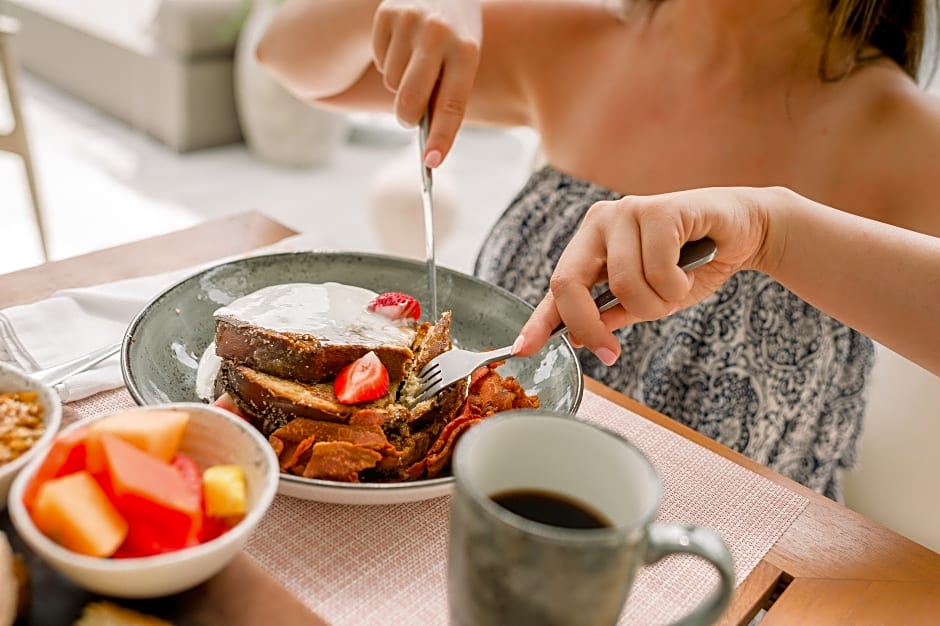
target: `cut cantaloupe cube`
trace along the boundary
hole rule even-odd
[[[189,415],[186,411],[172,410],[131,410],[106,417],[89,426],[89,432],[95,434],[107,432],[115,435],[161,460],[169,462],[177,451],[189,419]]]
[[[206,515],[221,518],[244,515],[247,511],[246,479],[242,468],[236,465],[217,465],[207,468],[203,473],[203,481],[204,503]]]
[[[128,530],[128,524],[110,501],[95,479],[87,471],[80,471],[44,482],[39,488],[32,514],[36,526],[45,534],[62,546],[77,553],[99,557],[110,557],[123,542]]]

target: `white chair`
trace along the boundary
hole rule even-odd
[[[48,253],[45,229],[35,174],[20,105],[17,78],[17,67],[12,47],[13,38],[19,29],[18,23],[8,16],[0,15],[0,63],[12,113],[13,125],[12,130],[5,134],[0,134],[0,151],[5,151],[20,155],[24,165],[36,223],[44,260],[48,260]]]

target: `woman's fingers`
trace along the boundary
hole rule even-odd
[[[653,320],[664,316],[688,295],[690,284],[689,277],[677,266],[682,236],[673,222],[658,215],[651,217],[639,210],[631,210],[630,202],[637,202],[632,199],[625,199],[614,208],[618,213],[615,219],[607,221],[617,225],[606,229],[618,244],[609,246],[608,263],[608,283],[611,290],[620,300],[623,307],[638,320]],[[630,233],[631,241],[622,241],[621,236],[626,230]]]
[[[404,126],[416,126],[426,111],[430,111],[431,123],[425,155],[425,164],[436,168],[450,151],[466,112],[480,57],[480,17],[458,3],[443,3],[422,8],[412,3],[388,1],[383,3],[375,14],[372,38],[374,63],[388,89],[395,93],[394,114]]]
[[[378,72],[384,75],[384,70],[392,36],[392,29],[386,18],[382,14],[377,12],[374,18],[372,30],[372,51],[373,63]]]
[[[607,202],[594,205],[561,256],[551,279],[550,287],[554,305],[560,317],[568,327],[569,336],[595,354],[604,363],[613,364],[620,352],[619,343],[612,334],[593,299],[592,288],[610,269],[608,263],[609,248],[606,232],[608,211],[613,203]],[[619,233],[629,241],[629,231]]]
[[[373,61],[376,68],[383,77],[386,87],[393,91],[397,90],[402,75],[412,55],[414,44],[414,33],[419,27],[422,16],[417,10],[402,11],[391,3],[382,3],[373,17],[372,38]]]
[[[412,43],[412,35],[407,29],[393,29],[387,40],[386,47],[383,53],[376,56],[376,67],[382,75],[385,87],[391,91],[397,93],[401,85],[406,69],[410,65],[414,51]],[[378,63],[381,58],[381,64]]]
[[[405,71],[400,85],[395,95],[394,111],[398,119],[407,126],[416,126],[427,109],[434,93],[442,68],[440,57],[435,55],[426,55],[425,51],[421,50],[415,53]]]
[[[537,306],[523,327],[513,345],[513,354],[520,356],[530,356],[539,350],[548,341],[553,329],[560,323],[560,318],[554,304],[552,295],[550,291]]]
[[[473,44],[461,43],[456,46],[447,57],[442,68],[436,95],[431,103],[431,125],[426,147],[425,164],[429,167],[437,167],[450,151],[465,116],[479,61],[479,47]]]
[[[737,270],[760,268],[770,218],[763,206],[786,205],[793,193],[783,189],[712,188],[641,197],[626,197],[614,202],[599,202],[592,206],[561,256],[553,272],[550,291],[523,329],[519,354],[530,355],[540,349],[560,319],[567,323],[571,342],[585,346],[607,363],[619,352],[619,343],[611,331],[636,322],[661,318],[698,302],[713,293]],[[689,273],[677,267],[681,245],[707,235],[717,243],[718,254],[712,262]],[[605,280],[621,304],[602,314],[598,313],[590,297],[591,287]]]
[[[567,335],[573,346],[577,348],[586,346],[605,363],[610,365],[618,358],[620,351],[619,343],[613,334],[614,330],[638,321],[636,317],[631,315],[621,307],[616,306],[603,313],[599,313],[589,292],[585,292],[587,297],[584,301],[583,317],[567,326]],[[530,356],[539,350],[549,339],[562,320],[553,293],[549,292],[538,306],[522,329],[518,338],[514,344],[514,354],[522,356]],[[583,339],[585,328],[589,329],[589,338]],[[602,331],[597,330],[596,324],[600,324]]]

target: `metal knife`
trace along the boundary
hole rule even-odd
[[[428,272],[428,286],[430,302],[430,321],[435,324],[438,319],[437,288],[436,273],[434,226],[433,217],[432,186],[432,176],[431,169],[424,164],[424,155],[429,131],[430,115],[429,109],[421,118],[419,129],[419,158],[422,175],[422,200],[424,211],[425,241]]]

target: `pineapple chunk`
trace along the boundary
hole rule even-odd
[[[235,465],[214,465],[203,471],[203,484],[206,515],[213,517],[225,518],[244,515],[247,511],[246,479],[242,467]]]

